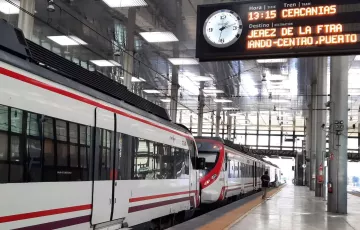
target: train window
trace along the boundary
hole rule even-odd
[[[87,144],[86,137],[87,139],[86,131],[87,133],[87,128],[86,126],[80,125],[80,144],[85,145]]]
[[[187,150],[182,149],[178,148],[171,148],[174,149],[174,153],[175,157],[174,158],[175,170],[176,178],[183,179],[189,178],[189,151]]]
[[[58,141],[67,141],[67,126],[65,121],[57,120],[56,121],[56,136]]]
[[[28,178],[27,178],[29,182],[40,182],[41,180],[41,144],[40,140],[36,140],[28,138],[27,141],[27,165],[28,175],[27,173]]]
[[[69,132],[70,142],[73,143],[78,143],[78,125],[73,123],[70,123],[69,126]]]
[[[22,123],[23,113],[22,111],[17,109],[11,108],[11,131],[15,133],[22,133]]]
[[[54,139],[54,131],[53,133],[54,128],[53,119],[48,117],[46,117],[44,118],[43,127],[43,134],[45,138]]]
[[[101,136],[101,142],[99,147],[100,159],[99,164],[100,162],[99,169],[99,180],[108,180],[110,179],[111,161],[111,155],[112,132],[107,130],[101,129],[101,133],[100,138]]]
[[[11,136],[11,145],[10,160],[14,162],[20,162],[21,158],[20,157],[20,141],[19,136]]]
[[[27,134],[31,136],[35,136],[35,137],[39,136],[39,127],[41,126],[39,122],[40,122],[40,118],[37,114],[29,113],[27,115]]]
[[[54,152],[54,145],[53,140],[47,139],[45,139],[44,144],[44,165],[50,166],[54,166],[55,155]]]
[[[0,160],[0,183],[7,183],[8,181],[8,169],[9,165],[6,163],[2,163]]]
[[[63,143],[57,143],[57,166],[68,166],[68,145]]]
[[[7,131],[8,131],[8,125],[9,123],[8,120],[9,122],[8,118],[9,120],[8,114],[8,110],[9,110],[7,106],[4,106],[0,105],[0,130]]]
[[[70,145],[70,167],[78,167],[78,146],[72,145]]]
[[[0,161],[3,160],[7,160],[8,158],[8,135],[5,133],[1,133],[0,131]]]

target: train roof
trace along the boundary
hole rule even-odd
[[[251,149],[239,144],[236,144],[231,141],[222,139],[223,138],[217,137],[208,137],[196,136],[195,139],[204,139],[215,140],[223,143],[224,145],[229,147],[233,149],[241,152],[244,154],[257,159],[266,163],[273,166],[274,167],[279,168],[278,166],[270,162],[265,160],[260,156],[250,152]]]
[[[0,53],[0,61],[7,63],[44,78],[68,87],[103,101],[107,102],[158,122],[176,129],[183,132],[190,133],[188,129],[171,122],[167,111],[163,108],[127,90],[125,86],[115,81],[96,71],[90,71],[56,54],[29,40],[25,39],[22,31],[12,26],[3,20],[0,20],[0,30],[5,31],[3,36],[0,37],[0,50],[5,51]]]

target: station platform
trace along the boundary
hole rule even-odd
[[[348,215],[337,215],[326,211],[326,201],[322,198],[318,198],[314,196],[314,192],[310,192],[307,187],[301,187],[290,185],[285,185],[280,188],[274,189],[268,193],[270,197],[266,202],[261,200],[260,194],[256,194],[223,207],[171,228],[173,230],[181,229],[216,230],[222,229],[227,230],[288,230],[290,229],[299,230],[360,230],[360,197],[348,194]]]

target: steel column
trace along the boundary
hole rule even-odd
[[[132,80],[134,69],[134,60],[133,56],[134,52],[134,36],[135,28],[136,12],[136,8],[129,8],[128,11],[128,18],[126,36],[126,47],[127,53],[125,53],[124,60],[124,84],[130,92],[131,90],[132,92]]]
[[[22,30],[24,34],[25,38],[32,40],[31,39],[33,34],[34,22],[34,17],[31,15],[21,10],[20,9],[18,20],[18,28]],[[21,0],[20,3],[20,7],[32,14],[34,14],[35,10],[35,0]]]
[[[316,114],[317,113],[316,109],[317,103],[316,90],[317,90],[315,81],[314,80],[311,86],[311,139],[310,160],[310,190],[315,192],[316,176],[316,127],[316,123],[317,119]]]
[[[326,152],[326,133],[325,128],[321,127],[326,125],[326,109],[325,105],[327,98],[326,96],[317,96],[316,117],[315,136],[316,134],[316,179],[315,196],[320,197],[324,197],[324,189],[323,185],[325,176],[324,173],[325,172],[324,167],[325,167],[324,162],[324,155]],[[315,69],[317,77],[317,95],[326,95],[327,91],[327,57],[317,57],[315,64]]]
[[[216,117],[215,130],[215,137],[219,137],[220,135],[220,127],[221,111],[221,104],[219,103],[217,103]]]
[[[330,127],[329,150],[330,154],[329,159],[329,184],[332,185],[332,193],[329,191],[328,198],[328,211],[336,213],[345,214],[347,213],[347,163],[348,157],[347,153],[348,125],[348,67],[349,61],[347,56],[338,56],[336,57],[331,57],[331,65],[330,69],[331,73],[330,112]],[[335,131],[335,121],[343,121],[344,129],[343,131]]]
[[[202,136],[203,124],[203,111],[205,104],[205,99],[203,91],[205,83],[204,82],[200,82],[199,93],[199,105],[198,118],[198,122],[197,126],[198,130],[198,136]]]

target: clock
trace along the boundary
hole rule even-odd
[[[230,10],[222,9],[224,10],[219,10],[211,14],[206,20],[203,27],[203,34],[207,42],[211,45],[218,48],[223,48],[228,47],[235,43],[239,38],[242,32],[243,27],[242,22],[239,16],[234,12]]]

